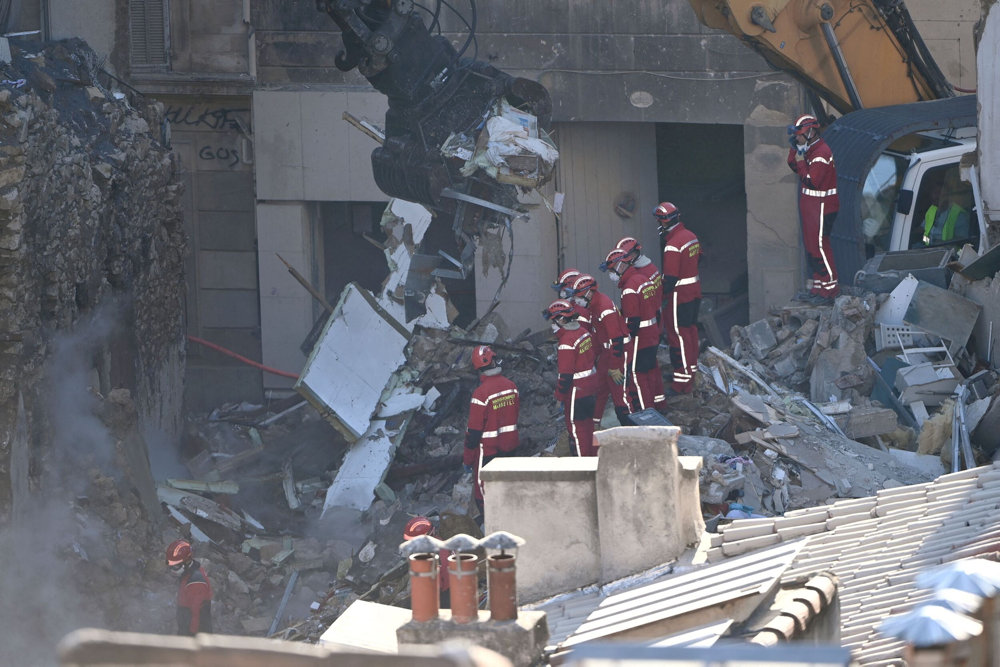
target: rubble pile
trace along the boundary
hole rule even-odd
[[[161,140],[163,107],[112,91],[94,53],[79,39],[52,43],[10,37],[11,61],[0,63],[0,337],[0,432],[6,433],[0,452],[0,557],[8,571],[0,584],[0,617],[10,638],[0,649],[0,663],[45,664],[22,639],[51,650],[65,630],[85,624],[138,629],[166,628],[172,620],[173,585],[161,570],[160,511],[150,474],[145,437],[173,439],[180,433],[184,356],[184,237],[179,169],[174,156]]]

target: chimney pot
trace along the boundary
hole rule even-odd
[[[516,587],[516,557],[512,554],[503,553],[487,556],[488,570],[488,590],[491,619],[495,621],[509,621],[517,618]]]
[[[440,611],[439,606],[440,600],[438,576],[439,559],[437,553],[415,553],[408,556],[410,577],[412,618],[413,622],[425,622],[437,619]]]
[[[449,555],[447,564],[450,580],[450,592],[452,619],[455,623],[465,624],[478,620],[478,557],[473,553],[456,553]]]

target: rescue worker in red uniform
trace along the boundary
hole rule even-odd
[[[450,578],[446,563],[451,551],[447,549],[439,549],[439,558],[438,576],[440,596],[440,608],[450,608]],[[404,529],[403,537],[405,541],[409,541],[421,535],[429,534],[436,537],[436,530],[430,519],[424,516],[417,516],[409,520]]]
[[[839,207],[836,169],[831,149],[819,135],[819,122],[813,115],[802,115],[788,129],[791,146],[787,159],[789,167],[799,176],[799,212],[808,266],[812,274],[806,285],[810,295],[806,300],[816,303],[827,302],[840,293],[832,249],[830,245],[830,235]]]
[[[652,407],[662,410],[667,406],[662,388],[662,378],[656,357],[661,333],[658,315],[662,298],[659,276],[651,278],[641,270],[634,267],[625,250],[615,248],[609,253],[600,267],[615,279],[621,292],[621,312],[632,341],[628,354],[635,383],[635,412]]]
[[[570,300],[578,314],[578,320],[589,332],[594,333],[589,311],[587,308],[576,303],[572,300],[573,294],[573,290],[572,285],[582,273],[574,267],[563,271],[552,285],[552,287],[557,293],[560,299]]]
[[[701,254],[700,242],[696,235],[684,226],[679,210],[670,202],[661,202],[653,212],[659,226],[659,233],[664,243],[662,268],[663,306],[663,323],[669,348],[673,373],[672,382],[668,390],[669,395],[687,394],[693,391],[699,351],[698,315],[701,299],[701,288],[698,271]]]
[[[642,247],[639,241],[633,237],[623,237],[616,245],[617,249],[624,250],[627,254],[627,258],[634,268],[642,273],[655,283],[662,292],[662,282],[663,276],[649,257],[642,253]],[[666,410],[666,394],[662,374],[658,372],[650,376],[654,398],[654,407],[661,411]],[[656,311],[656,320],[662,332],[663,328],[662,306]]]
[[[480,374],[480,384],[472,394],[464,446],[463,463],[466,472],[474,474],[474,497],[481,514],[484,513],[483,489],[479,474],[481,468],[495,457],[507,455],[519,446],[519,437],[517,425],[519,410],[519,395],[516,385],[501,373],[500,360],[490,346],[482,345],[473,349],[471,364]]]
[[[599,291],[595,277],[582,273],[572,284],[573,299],[576,304],[588,308],[596,345],[596,362],[598,389],[595,399],[595,409],[593,418],[595,429],[599,427],[608,397],[612,399],[620,425],[632,425],[628,417],[631,411],[624,382],[627,369],[626,347],[629,341],[629,335],[623,317],[611,298]]]
[[[557,340],[557,360],[558,378],[554,398],[562,403],[571,449],[576,456],[596,456],[596,449],[593,444],[595,398],[598,387],[594,338],[579,322],[577,312],[569,301],[561,299],[553,302],[543,313],[545,319],[551,321]]]
[[[212,633],[211,609],[212,589],[205,571],[199,562],[194,559],[191,544],[185,540],[179,539],[171,543],[166,549],[166,564],[171,572],[179,576],[179,585],[177,601],[177,620],[178,626],[177,635],[192,636],[200,632]]]

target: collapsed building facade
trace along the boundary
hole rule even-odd
[[[290,275],[278,255],[300,271],[332,304],[350,279],[374,290],[385,275],[379,220],[387,198],[374,183],[369,155],[377,143],[342,119],[343,113],[381,125],[387,103],[356,71],[340,72],[334,64],[342,42],[336,26],[310,2],[283,3],[230,0],[205,5],[133,1],[120,7],[111,1],[88,4],[22,1],[19,30],[43,29],[48,38],[82,36],[103,59],[105,67],[145,94],[163,102],[187,185],[182,201],[192,249],[186,268],[190,278],[187,305],[188,333],[292,374],[301,369],[309,350],[303,344],[323,309]],[[779,158],[785,149],[784,127],[807,105],[800,87],[731,37],[703,27],[686,1],[677,0],[655,5],[615,6],[614,15],[591,8],[544,9],[530,4],[479,3],[475,31],[478,57],[510,74],[540,81],[552,95],[553,134],[562,154],[553,182],[524,202],[531,216],[514,224],[513,263],[497,309],[514,332],[539,327],[537,312],[551,297],[548,286],[561,269],[574,266],[592,272],[618,238],[631,234],[653,249],[658,241],[649,211],[662,199],[674,199],[707,249],[702,288],[723,325],[755,319],[792,296],[801,271],[796,206],[792,179]],[[188,404],[208,411],[226,399],[260,401],[267,390],[286,391],[293,380],[259,371],[203,347],[193,346],[188,357]],[[973,88],[975,73],[971,34],[979,9],[971,0],[958,7],[929,2],[908,2],[919,29],[949,79],[958,86]],[[477,262],[474,280],[449,282],[450,295],[470,321],[490,307],[505,273],[499,269],[510,246],[506,238]],[[440,12],[442,33],[462,44],[469,33],[454,13]],[[449,221],[436,221],[448,236]]]
[[[183,29],[171,33],[179,42],[170,48],[170,67],[158,61],[155,35],[143,33],[145,52],[131,44],[130,58],[143,51],[147,63],[124,62],[120,49],[109,61],[134,75],[133,84],[143,80],[149,94],[179,103],[166,109],[167,124],[163,125],[155,114],[149,117],[152,134],[176,148],[181,156],[181,176],[185,184],[181,201],[194,249],[188,263],[187,333],[223,342],[251,358],[262,358],[274,367],[298,370],[308,347],[297,343],[326,318],[320,303],[291,279],[281,258],[289,259],[292,265],[302,267],[314,283],[322,285],[327,298],[335,301],[346,276],[360,272],[360,277],[375,288],[382,279],[381,268],[374,275],[348,263],[382,265],[382,254],[391,243],[374,237],[385,228],[379,225],[384,197],[367,182],[359,186],[355,178],[365,181],[369,172],[367,139],[355,129],[346,126],[327,135],[326,128],[340,125],[340,108],[331,112],[331,99],[346,107],[351,114],[378,119],[385,110],[378,95],[331,83],[340,73],[329,71],[322,74],[331,76],[329,91],[313,92],[311,83],[300,88],[290,82],[295,75],[286,65],[262,91],[256,87],[265,79],[258,69],[256,78],[243,75],[260,65],[260,56],[292,59],[316,56],[307,48],[313,39],[330,41],[330,34],[275,37],[275,41],[250,50],[245,62],[240,56],[227,60],[211,50],[243,45],[248,36],[236,29],[211,47],[205,46],[219,36],[211,33],[185,43]],[[625,233],[634,233],[653,246],[652,229],[644,221],[644,211],[662,197],[663,187],[653,186],[650,182],[651,148],[658,145],[663,133],[669,145],[671,129],[651,123],[620,124],[616,127],[596,127],[576,121],[603,121],[602,111],[591,109],[597,116],[579,115],[568,110],[568,93],[556,107],[556,116],[562,115],[563,123],[555,129],[565,139],[560,142],[565,158],[555,185],[538,195],[527,195],[522,203],[533,208],[529,222],[518,221],[511,281],[497,311],[506,341],[529,357],[536,371],[544,367],[537,358],[544,347],[512,332],[533,327],[538,301],[548,300],[547,286],[561,262],[554,258],[562,254],[565,264],[594,265],[605,247]],[[177,278],[182,273],[176,264],[180,250],[168,267],[156,268],[157,278],[140,277],[127,281],[141,293],[135,303],[164,305],[162,314],[140,313],[143,325],[136,330],[139,378],[122,377],[120,355],[128,353],[129,345],[111,345],[111,350],[97,352],[97,382],[102,394],[119,387],[133,388],[143,424],[153,424],[169,437],[176,435],[179,383],[169,381],[179,371],[182,329],[177,326],[180,282]],[[283,395],[293,379],[226,362],[220,374],[216,359],[206,356],[188,365],[188,405],[208,405],[222,397],[256,399],[266,394]],[[287,20],[300,27],[315,18],[310,5],[294,11],[294,19],[273,7],[248,3],[239,14],[237,4],[156,14],[156,3],[135,3],[148,9],[143,29],[155,31],[158,18],[200,28],[217,25],[243,26],[249,10],[252,19],[244,25],[255,25],[258,18],[283,24]],[[610,216],[601,213],[606,183],[586,187],[584,195],[566,185],[592,167],[596,153],[612,154],[623,141],[646,160],[626,159],[622,166],[621,183],[642,181],[647,187],[640,193],[622,191],[614,200],[615,223],[605,227],[601,223]],[[824,480],[826,486],[816,491],[823,497],[797,498],[793,505],[781,496],[780,466],[771,466],[778,461],[795,470],[780,453],[790,436],[787,426],[759,436],[772,447],[761,445],[760,452],[779,452],[768,461],[770,512],[780,513],[786,509],[852,493],[839,479]],[[766,131],[746,142],[755,152],[760,146],[759,139],[766,134],[780,145],[786,116],[797,112],[797,93],[792,85],[784,81],[764,95],[777,107],[785,106]],[[467,313],[480,314],[492,305],[500,271],[476,274],[475,299],[456,288],[449,292]],[[538,433],[536,446],[550,443],[553,414],[535,409],[527,426]],[[428,430],[443,459],[454,455],[455,433],[439,425]],[[290,549],[255,542],[248,548],[253,557],[279,564]],[[398,535],[398,507],[385,498],[378,507],[380,524],[392,526],[385,535]],[[182,62],[194,69],[200,67],[227,69],[224,75],[206,77],[172,73],[169,68]],[[86,312],[91,304],[86,280],[73,285],[73,305]],[[701,435],[719,432],[727,420],[723,414],[719,420],[706,420],[686,430]],[[657,107],[645,96],[636,91],[630,96],[628,113]],[[553,77],[549,87],[555,91],[557,102],[570,85],[558,78],[567,73],[557,69],[543,74]],[[417,485],[434,500],[448,480],[434,479]],[[583,209],[594,212],[592,234],[570,226],[570,219],[586,221]],[[454,362],[436,360],[428,365],[443,377],[455,374]],[[244,564],[240,576],[258,583],[264,578],[262,569]],[[363,247],[374,255],[343,258],[343,245],[350,240],[352,250]],[[159,255],[145,238],[137,244],[143,261]],[[112,270],[106,280],[112,287],[122,284],[118,261],[109,261]],[[166,210],[175,212],[175,200],[181,191],[170,185],[164,198]],[[299,117],[318,117],[316,124],[287,122],[289,108],[297,109]],[[180,249],[184,246],[175,223],[163,226],[171,231],[170,248]],[[312,560],[328,570],[331,565],[326,544]],[[789,257],[789,273],[797,261],[797,243],[783,243]],[[73,15],[72,11],[48,13],[47,19],[53,26]],[[557,208],[555,193],[566,190],[560,214],[549,213],[547,202]],[[442,340],[431,333],[419,358],[426,360],[429,350]],[[669,111],[684,114],[684,118],[705,118],[703,106],[695,110]],[[758,284],[750,290],[759,300],[758,308],[770,304]],[[730,284],[719,291],[724,305],[738,290]],[[548,395],[550,387],[541,377],[530,389]],[[306,545],[297,545],[299,565],[310,561]],[[774,273],[762,270],[749,282],[773,280]],[[243,625],[246,632],[264,632],[260,617],[254,617],[253,628]],[[300,152],[301,164],[287,164],[288,150]],[[156,364],[151,359],[168,360],[166,366],[152,371],[140,370]],[[713,141],[728,130],[702,129]],[[727,465],[713,471],[724,481],[731,475]],[[481,254],[478,269],[482,270],[495,259]],[[868,309],[851,304],[849,320]],[[725,117],[713,120],[735,127],[728,110]],[[205,102],[207,91],[226,96]],[[607,141],[600,150],[595,150],[595,136]],[[794,213],[781,217],[794,229]],[[281,577],[269,584],[273,588],[290,580]],[[150,391],[150,377],[164,384]],[[739,408],[755,417],[753,404]],[[94,268],[80,271],[80,275],[100,274]],[[305,496],[309,485],[299,485],[296,490]],[[364,549],[357,553],[360,560],[372,555]],[[89,100],[101,100],[96,92],[87,92]],[[585,196],[598,192],[591,207]],[[802,369],[785,367],[787,377]],[[782,279],[781,291],[787,291],[790,280]],[[69,310],[71,322],[73,308],[66,299],[64,311]],[[114,45],[120,36],[103,35]],[[23,469],[24,457],[11,459]],[[584,108],[590,100],[580,97],[579,108]],[[170,274],[175,280],[167,288],[165,276]],[[212,143],[221,137],[227,144],[220,147]],[[672,90],[663,93],[664,99],[679,93]],[[774,185],[783,191],[788,184],[780,181]],[[657,117],[642,120],[678,122]],[[762,177],[763,170],[755,170],[752,178]],[[881,478],[872,482],[879,487],[887,481]],[[526,241],[527,250],[521,255],[519,246]],[[235,570],[235,557],[225,564]],[[854,495],[867,492],[862,487],[852,491]],[[782,343],[792,338],[779,332]],[[746,80],[759,83],[757,73]],[[170,300],[150,299],[152,293]],[[355,199],[361,191],[370,199]],[[711,458],[696,447],[692,452]],[[326,609],[328,619],[336,604]],[[307,47],[289,45],[298,40]],[[76,29],[88,22],[73,22]],[[709,479],[702,480],[706,487],[712,486]],[[334,161],[346,157],[346,165]],[[664,170],[668,172],[677,165],[667,165]],[[171,496],[161,491],[160,500]],[[587,92],[601,100],[600,93]],[[169,126],[169,137],[161,130]],[[583,247],[585,238],[593,246]],[[230,579],[233,589],[240,585]],[[158,398],[170,399],[161,404]],[[347,189],[334,195],[338,188]]]

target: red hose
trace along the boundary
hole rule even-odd
[[[295,379],[299,378],[298,374],[288,372],[275,369],[261,364],[229,350],[218,345],[191,335],[187,335],[188,340],[210,348],[240,361],[258,369],[280,376]]]

